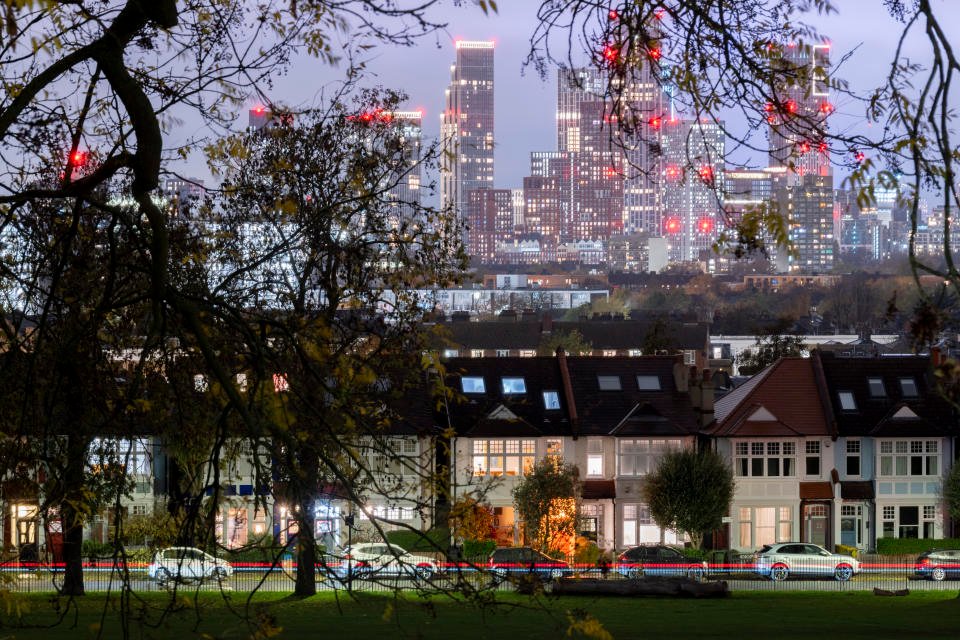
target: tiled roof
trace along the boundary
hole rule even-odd
[[[888,356],[873,358],[839,358],[827,353],[815,351],[813,357],[818,358],[822,364],[829,397],[841,436],[931,436],[936,437],[957,433],[957,414],[937,392],[931,373],[928,356]],[[839,392],[851,392],[855,405],[855,410],[845,410],[840,406]],[[879,378],[883,386],[883,394],[871,394],[868,380],[872,378]],[[916,395],[904,394],[900,380],[912,380],[916,388]],[[914,417],[900,411],[905,406]]]
[[[827,481],[823,482],[799,482],[799,498],[802,500],[832,500],[834,496],[833,493],[833,486],[831,482]]]
[[[674,365],[680,361],[672,356],[616,357],[565,357],[574,405],[572,412],[564,388],[559,357],[458,358],[447,360],[447,383],[464,401],[449,403],[451,425],[462,435],[497,434],[510,431],[512,418],[497,425],[490,424],[490,414],[505,408],[518,420],[513,426],[527,430],[532,428],[544,435],[621,435],[653,435],[692,436],[697,432],[697,415],[691,404],[689,394],[678,392],[674,379]],[[503,395],[499,381],[504,377],[523,377],[527,393]],[[485,392],[481,394],[461,394],[461,381],[464,376],[483,377]],[[560,407],[555,410],[545,409],[543,391],[557,391]],[[619,379],[621,390],[599,390],[600,375]],[[636,376],[644,376],[644,381],[659,380],[660,390],[640,390]]]
[[[614,480],[587,480],[583,482],[582,491],[582,499],[591,500],[608,499],[612,499],[616,497],[616,489]]]
[[[768,436],[773,437],[831,435],[830,420],[820,399],[821,391],[811,358],[782,358],[749,381],[717,401],[715,414],[716,422],[704,432],[711,435],[725,437],[750,436]]]

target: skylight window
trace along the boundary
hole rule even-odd
[[[659,391],[661,388],[659,376],[653,375],[638,375],[636,376],[638,390],[643,391]]]
[[[850,391],[840,391],[838,395],[841,409],[845,411],[856,411],[857,407],[853,393]]]
[[[917,385],[915,379],[911,377],[901,377],[899,380],[902,396],[907,397],[916,397],[919,395]]]
[[[501,380],[501,390],[504,395],[525,394],[526,390],[525,379],[521,377],[503,377]]]
[[[597,376],[599,390],[616,391],[622,390],[620,376],[599,375]]]
[[[559,395],[557,391],[551,391],[544,391],[543,396],[544,406],[545,410],[560,410],[560,406]]]
[[[878,377],[871,377],[867,378],[870,395],[873,397],[886,397],[886,392],[882,378]]]
[[[461,378],[462,392],[466,394],[481,394],[485,393],[485,385],[483,377],[475,376],[477,377],[471,377],[465,376]]]

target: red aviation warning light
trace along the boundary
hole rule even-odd
[[[651,47],[647,49],[647,53],[650,59],[656,61],[661,59],[662,53],[661,49],[658,47]]]
[[[799,155],[804,155],[810,151],[810,145],[808,141],[803,141],[797,144],[797,150]]]
[[[78,167],[84,165],[88,158],[88,153],[80,150],[76,150],[71,154],[70,159],[71,164]]]
[[[714,222],[713,218],[707,217],[698,219],[697,228],[699,232],[704,234],[708,234],[712,232],[714,228]]]
[[[619,172],[617,168],[612,166],[610,167],[604,167],[604,176],[608,178],[614,178],[618,176]]]
[[[784,107],[787,113],[792,114],[796,114],[798,110],[798,105],[795,100],[789,99],[784,103]]]
[[[666,233],[671,234],[675,234],[680,232],[681,228],[681,222],[679,218],[674,216],[664,218],[664,229]]]
[[[861,151],[856,151],[854,154],[854,158],[857,163],[862,163],[865,159],[865,154]]]
[[[705,165],[698,168],[698,174],[700,178],[703,182],[708,184],[712,184],[714,179],[714,171],[712,166]]]
[[[662,7],[658,7],[653,14],[654,18],[658,20],[663,20],[666,15],[666,10]]]
[[[611,9],[608,14],[608,19],[611,21],[617,21],[619,18],[619,13],[615,9]]]
[[[620,47],[609,43],[604,46],[602,54],[603,59],[610,64],[615,64],[619,62],[620,56]]]
[[[658,116],[654,116],[649,119],[648,123],[651,128],[655,130],[660,130],[662,123],[662,118]]]
[[[828,151],[828,146],[826,142],[821,142],[818,147],[818,151],[822,154],[826,154]]]
[[[252,110],[255,115],[263,115],[266,111],[265,107],[262,105],[257,104],[259,105],[254,106]]]
[[[824,101],[820,103],[819,108],[820,113],[824,115],[828,115],[834,112],[835,108],[833,104],[828,101]]]
[[[668,181],[679,181],[682,177],[682,170],[678,166],[674,165],[667,165],[664,169],[664,174]]]

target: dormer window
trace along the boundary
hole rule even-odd
[[[600,375],[597,376],[599,390],[608,391],[619,391],[622,389],[621,385],[620,376]]]
[[[911,377],[900,377],[899,381],[902,397],[918,397],[919,395],[915,379]]]
[[[643,391],[657,391],[661,390],[660,381],[659,376],[653,375],[639,375],[636,377],[638,390]]]
[[[869,392],[872,397],[886,397],[886,392],[882,378],[878,377],[870,377],[867,379]]]
[[[521,377],[503,377],[501,380],[501,390],[504,395],[510,395],[525,394],[526,390],[525,379]]]
[[[543,391],[544,410],[559,410],[560,408],[559,394],[556,390]]]
[[[467,394],[485,394],[485,385],[483,377],[476,376],[472,377],[465,376],[461,378],[462,393]]]
[[[841,410],[846,411],[856,411],[857,407],[853,393],[850,391],[839,391],[838,396]]]

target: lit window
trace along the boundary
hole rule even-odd
[[[845,411],[855,411],[857,408],[853,393],[849,391],[840,391],[838,395],[841,409]]]
[[[551,438],[546,440],[546,455],[549,457],[561,457],[563,453],[563,443],[562,439],[555,439]]]
[[[444,349],[443,354],[444,358],[454,358],[458,356],[460,352],[456,349]]]
[[[508,357],[511,355],[510,354],[509,350],[505,349],[497,349],[496,352],[496,357]]]
[[[597,377],[599,390],[604,390],[617,391],[621,390],[621,382],[619,376],[610,376],[600,375]]]
[[[461,378],[462,392],[466,394],[481,394],[485,393],[485,385],[483,377],[466,377]]]
[[[587,444],[587,477],[603,477],[603,440],[599,438],[589,438]]]
[[[559,395],[557,391],[543,391],[544,408],[547,410],[559,410],[560,408]]]
[[[521,377],[503,377],[501,380],[501,390],[504,395],[519,394],[525,394],[526,392],[525,380]]]
[[[637,375],[637,384],[638,390],[645,391],[658,391],[661,389],[659,376],[653,375]]]

